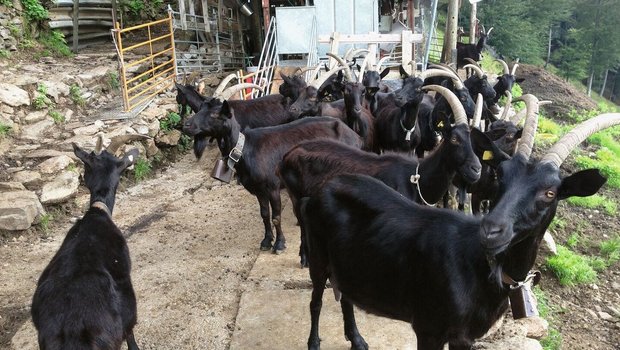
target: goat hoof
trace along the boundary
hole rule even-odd
[[[278,255],[282,253],[286,248],[285,242],[283,241],[276,241],[273,247],[273,252]]]

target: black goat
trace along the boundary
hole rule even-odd
[[[176,102],[181,106],[180,111],[180,116],[182,120],[184,118],[187,111],[187,107],[190,107],[193,112],[197,112],[200,108],[201,104],[205,101],[205,97],[199,94],[196,90],[194,86],[190,85],[182,85],[175,82],[177,90]]]
[[[374,120],[369,110],[363,106],[363,102],[364,86],[358,82],[346,82],[344,86],[344,100],[345,106],[346,124],[358,134],[363,140],[363,149],[369,151],[375,151],[374,128]]]
[[[290,98],[291,101],[295,101],[299,96],[301,92],[305,89],[307,85],[304,79],[300,75],[296,75],[288,76],[280,73],[281,78],[283,79],[283,83],[279,87],[279,93],[283,96]]]
[[[101,154],[87,153],[73,143],[74,154],[85,163],[84,181],[90,192],[90,207],[83,217],[71,228],[58,251],[40,276],[32,302],[31,311],[33,322],[38,332],[38,340],[40,349],[120,349],[124,339],[130,350],[139,350],[132,331],[137,321],[136,300],[130,277],[131,264],[127,243],[121,232],[114,223],[111,216],[115,201],[115,194],[121,173],[137,159],[138,151],[133,149],[120,160],[104,150]]]
[[[362,151],[333,141],[307,141],[293,148],[285,155],[279,168],[279,173],[289,193],[296,214],[300,223],[304,220],[299,214],[299,202],[302,197],[314,196],[326,181],[340,174],[351,173],[366,174],[379,179],[406,197],[419,203],[437,202],[445,192],[452,181],[454,175],[459,174],[471,184],[479,179],[481,165],[477,158],[486,152],[490,155],[487,161],[498,163],[506,159],[505,154],[496,148],[491,141],[481,132],[475,129],[470,132],[462,108],[458,108],[457,125],[451,126],[449,119],[443,122],[444,142],[430,155],[419,161],[414,158],[392,153],[384,154],[380,156]],[[300,252],[302,266],[308,266],[305,251],[305,237],[302,224],[302,241]],[[448,97],[451,103],[459,104],[453,95]],[[441,89],[439,93],[450,94],[447,90]]]
[[[588,196],[596,193],[606,180],[596,169],[581,171],[561,179],[559,166],[574,144],[555,147],[539,162],[528,162],[536,126],[536,118],[527,118],[534,121],[526,125],[527,140],[512,159],[502,162],[499,168],[500,193],[497,206],[484,218],[468,216],[458,212],[421,206],[408,200],[378,180],[364,175],[342,175],[327,183],[318,195],[302,200],[301,211],[308,241],[310,270],[313,288],[310,306],[311,326],[308,349],[320,349],[319,317],[326,280],[330,279],[336,296],[340,298],[344,321],[345,334],[354,349],[369,349],[355,323],[353,304],[370,312],[410,323],[416,334],[418,350],[441,350],[447,342],[452,350],[471,349],[475,339],[483,336],[507,309],[509,295],[531,279],[529,272],[535,261],[540,242],[556,211],[558,201],[573,196]],[[581,130],[573,134],[581,142],[589,134]],[[602,125],[620,124],[620,117],[616,116],[612,123],[605,119]],[[595,130],[590,124],[584,130]]]
[[[205,113],[201,110],[188,120],[190,127],[183,130],[198,139],[210,136],[219,139],[219,147],[222,155],[235,170],[239,181],[248,191],[257,197],[265,229],[264,237],[260,245],[261,250],[267,250],[273,247],[274,252],[279,253],[285,249],[285,238],[281,228],[281,205],[280,192],[282,185],[276,173],[276,169],[286,152],[301,141],[320,138],[326,138],[338,140],[350,145],[361,147],[362,142],[356,133],[339,120],[329,117],[304,118],[290,123],[276,126],[252,129],[248,129],[242,133],[241,128],[235,117],[237,113],[228,102],[224,102],[217,113]],[[272,247],[273,235],[271,221],[275,227],[277,238]],[[203,151],[195,148],[195,152],[198,158]],[[269,217],[271,205],[272,218]],[[201,143],[195,141],[195,145]]]
[[[503,69],[503,74],[497,77],[497,81],[493,88],[495,91],[495,97],[493,100],[494,104],[498,102],[500,98],[506,94],[506,92],[512,92],[513,85],[516,83],[520,83],[524,81],[524,78],[516,78],[515,74],[518,66],[517,62],[513,63],[512,71],[510,71],[506,62],[500,59],[495,60],[501,62]]]
[[[461,42],[457,42],[456,46],[457,52],[457,68],[462,68],[469,63],[466,59],[468,58],[477,62],[481,60],[482,56],[481,54],[487,41],[489,35],[493,28],[492,26],[487,33],[482,26],[482,28],[478,42],[475,44],[465,44]]]

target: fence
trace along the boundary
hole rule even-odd
[[[146,102],[166,89],[172,86],[175,80],[175,73],[176,65],[172,21],[172,16],[170,12],[167,18],[123,29],[117,23],[113,33],[117,50],[121,72],[120,77],[122,84],[124,107],[126,112]],[[134,52],[139,49],[143,51],[148,44],[148,56],[132,60],[126,54]],[[132,37],[141,35],[146,29],[147,40],[132,42],[130,46],[126,47],[122,44]],[[139,69],[146,63],[147,69],[139,73]]]

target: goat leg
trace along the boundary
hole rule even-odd
[[[261,241],[260,248],[263,251],[270,250],[272,247],[273,233],[272,231],[270,218],[269,199],[265,196],[258,195],[257,197],[259,204],[260,208],[260,212],[263,222],[265,230],[264,239]]]
[[[276,254],[281,254],[286,248],[286,240],[281,227],[281,201],[280,194],[279,190],[270,192],[270,202],[272,213],[272,221],[276,231],[276,238],[275,243],[273,247],[273,252]]]
[[[126,342],[128,347],[128,350],[140,350],[135,340],[134,336],[133,331],[130,331],[126,338]]]
[[[368,345],[360,334],[356,324],[354,313],[353,304],[346,299],[346,296],[342,296],[341,301],[340,299],[344,322],[345,335],[346,339],[351,342],[351,349],[356,350],[368,350]]]
[[[322,306],[322,298],[324,291],[327,278],[327,268],[322,264],[319,266],[314,266],[310,271],[310,275],[313,287],[312,294],[312,298],[310,303],[311,325],[310,333],[307,344],[309,350],[320,350],[319,325],[319,319]]]

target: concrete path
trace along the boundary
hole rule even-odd
[[[300,268],[298,253],[300,237],[291,208],[290,201],[283,195],[284,208],[283,219],[283,227],[287,240],[287,249],[282,255],[276,255],[269,252],[262,252],[257,259],[249,275],[246,287],[242,295],[231,344],[230,350],[261,349],[283,350],[296,349],[306,349],[310,325],[309,303],[311,298],[311,285],[308,270]],[[415,336],[409,324],[372,315],[356,308],[356,318],[360,332],[372,349],[416,349]],[[324,294],[320,324],[321,348],[325,350],[350,349],[350,343],[345,339],[340,304],[335,301],[332,290],[328,287]]]

